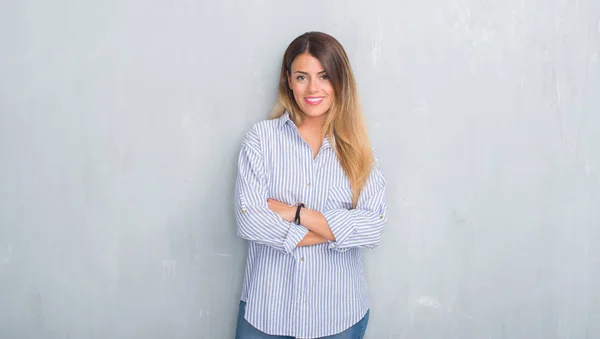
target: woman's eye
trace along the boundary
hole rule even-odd
[[[301,76],[297,76],[296,79],[300,81],[305,79],[305,76],[299,75]]]
[[[323,74],[321,78],[324,80],[327,80],[328,79],[328,75],[325,74],[324,76]]]

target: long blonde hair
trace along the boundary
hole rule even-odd
[[[373,160],[372,150],[359,100],[355,79],[346,52],[340,43],[330,35],[319,32],[308,32],[298,37],[290,43],[284,54],[282,64],[278,89],[278,100],[270,118],[278,118],[287,111],[294,122],[300,124],[304,115],[295,100],[288,83],[288,75],[291,70],[291,64],[298,55],[308,53],[320,61],[334,88],[335,98],[329,110],[322,130],[323,134],[334,140],[333,146],[341,165],[349,180],[352,191],[353,208],[355,208],[360,194],[371,171]]]

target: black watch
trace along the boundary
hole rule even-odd
[[[294,222],[299,225],[300,225],[301,221],[300,220],[300,214],[301,208],[305,207],[306,206],[302,203],[299,203],[297,206],[296,214],[295,215]]]

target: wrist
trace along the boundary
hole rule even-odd
[[[294,222],[299,225],[301,224],[301,215],[304,213],[302,213],[305,208],[305,205],[302,203],[298,203],[296,207],[294,219]]]
[[[289,205],[286,212],[286,216],[285,220],[289,222],[294,222],[297,206],[297,204],[292,204],[294,205]]]

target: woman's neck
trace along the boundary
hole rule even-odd
[[[326,117],[324,113],[323,115],[315,117],[303,116],[302,123],[297,127],[300,129],[311,134],[319,134],[323,133],[323,125],[324,125]]]

